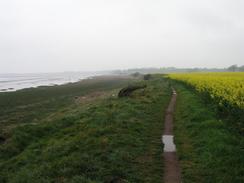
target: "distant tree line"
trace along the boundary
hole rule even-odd
[[[228,70],[226,71],[233,72],[244,72],[244,65],[243,65],[239,67],[237,66],[239,65],[234,64],[236,65],[232,65],[226,69]]]
[[[238,67],[238,65],[232,65],[227,68],[181,68],[171,67],[153,68],[137,68],[125,70],[115,70],[111,73],[118,74],[131,74],[136,75],[143,74],[147,74],[152,73],[150,74],[157,73],[161,73],[165,74],[170,73],[181,73],[200,72],[244,72],[244,65]]]
[[[168,73],[177,73],[194,72],[225,72],[226,70],[227,69],[223,69],[213,68],[212,69],[206,68],[181,68],[169,67],[165,67],[163,68],[139,68],[124,70],[116,70],[112,72],[115,74],[132,74],[134,75],[140,73],[140,74],[144,74],[163,73],[167,74]]]

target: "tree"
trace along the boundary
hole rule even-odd
[[[235,72],[238,71],[238,67],[235,63],[235,65],[231,65],[231,66],[226,69],[231,72]]]
[[[240,66],[239,69],[240,72],[244,72],[244,65],[242,66]]]

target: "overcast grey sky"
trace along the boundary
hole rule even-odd
[[[238,0],[116,0],[0,0],[0,73],[13,72],[43,72],[121,69],[137,67],[165,67],[169,66],[182,67],[226,67],[232,64],[244,65],[244,0]]]

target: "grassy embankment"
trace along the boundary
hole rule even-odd
[[[60,86],[40,88],[20,91],[12,93],[0,94],[0,123],[2,130],[0,134],[2,141],[0,145],[0,182],[37,183],[41,182],[45,183],[52,182],[85,182],[89,183],[108,182],[161,182],[163,174],[162,146],[160,140],[163,124],[163,112],[169,101],[170,95],[170,88],[164,78],[157,77],[148,81],[139,81],[147,84],[146,90],[139,90],[134,93],[132,97],[120,98],[111,95],[117,92],[121,87],[126,86],[128,82],[137,82],[130,79],[104,79],[88,80],[78,83]]]
[[[234,118],[230,118],[226,120],[222,113],[217,112],[218,107],[212,102],[202,97],[192,89],[181,83],[172,81],[172,83],[178,92],[178,97],[175,118],[175,135],[180,161],[182,167],[183,179],[185,183],[239,183],[244,182],[244,139],[235,128],[235,121],[227,121]]]

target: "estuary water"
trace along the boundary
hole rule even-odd
[[[31,74],[0,74],[0,92],[7,92],[14,91],[26,88],[29,88],[43,86],[48,86],[59,85],[63,84],[76,82],[93,76],[97,76],[105,74],[106,73],[94,72],[64,72],[62,73],[51,73]]]

